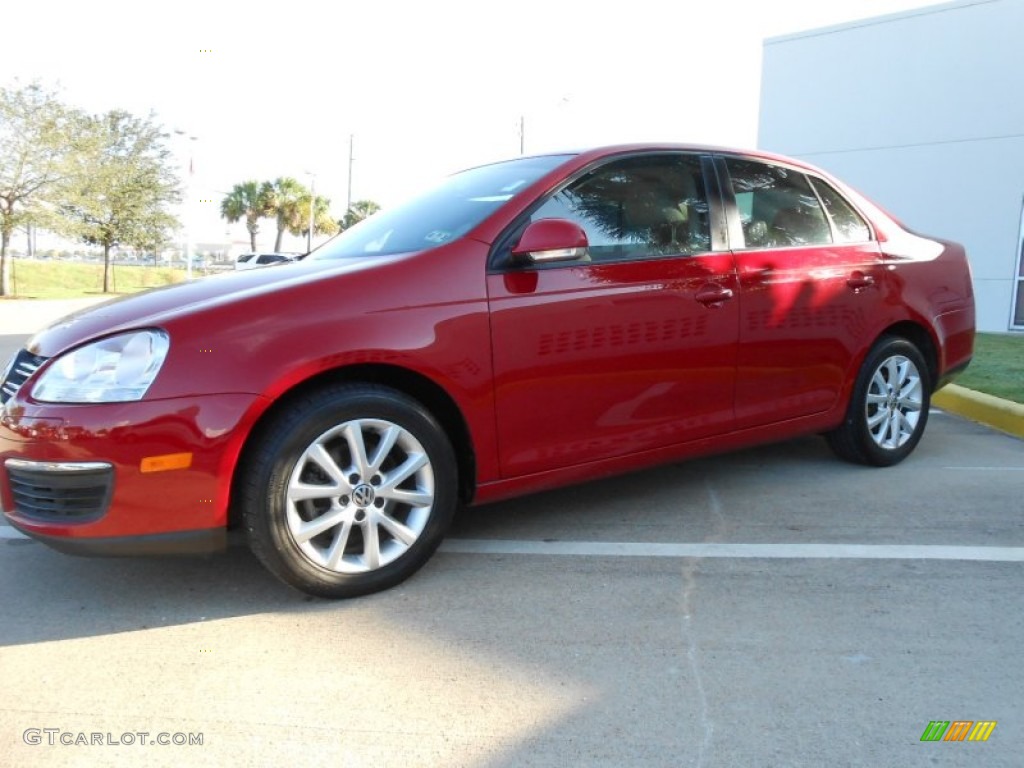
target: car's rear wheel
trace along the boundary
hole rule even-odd
[[[267,568],[286,582],[307,593],[330,598],[352,597],[386,589],[404,580],[421,567],[435,551],[449,526],[457,501],[456,462],[447,436],[430,413],[415,401],[394,390],[373,385],[339,385],[322,389],[288,404],[265,425],[247,460],[240,486],[243,522],[253,552]]]
[[[893,337],[884,337],[872,348],[862,365],[843,424],[826,436],[830,446],[840,457],[853,462],[878,466],[888,466],[900,462],[912,452],[921,438],[927,424],[931,387],[927,365],[920,351],[909,340]]]

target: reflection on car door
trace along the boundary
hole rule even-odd
[[[737,302],[727,297],[738,288],[731,253],[713,251],[708,201],[698,156],[670,155],[619,160],[588,173],[540,205],[530,219],[567,218],[580,224],[589,236],[591,261],[540,267],[505,264],[488,275],[496,388],[497,426],[503,477],[516,476],[644,451],[728,431],[733,426],[733,393],[738,317]]]
[[[831,186],[791,169],[738,158],[727,158],[718,167],[727,169],[735,204],[730,230],[739,278],[739,341],[736,398],[737,427],[752,427],[818,413],[833,407],[842,390],[854,357],[862,347],[883,301],[884,270],[878,246],[863,219]]]

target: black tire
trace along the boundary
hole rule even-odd
[[[829,445],[838,456],[851,462],[876,466],[891,466],[905,459],[916,447],[926,427],[932,386],[928,368],[923,356],[913,343],[900,337],[882,337],[869,352],[859,372],[843,424],[825,435]]]
[[[238,486],[242,522],[252,551],[267,568],[285,582],[308,594],[328,598],[347,598],[376,592],[400,583],[424,565],[438,547],[449,526],[457,504],[457,469],[452,447],[442,428],[422,405],[399,392],[376,385],[348,384],[323,387],[288,403],[260,431],[247,455]]]

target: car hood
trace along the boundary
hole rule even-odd
[[[132,329],[147,327],[160,327],[174,318],[232,304],[297,286],[373,268],[402,257],[395,256],[358,259],[311,261],[226,273],[123,297],[67,315],[38,332],[26,345],[30,353],[46,357],[51,357],[88,340]]]

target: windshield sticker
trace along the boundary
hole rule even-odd
[[[436,243],[442,243],[452,239],[452,233],[448,231],[438,230],[434,230],[427,234],[424,239],[429,242]]]
[[[371,253],[375,253],[381,251],[385,246],[393,231],[394,230],[389,230],[382,236],[366,244],[364,248],[364,252]]]

